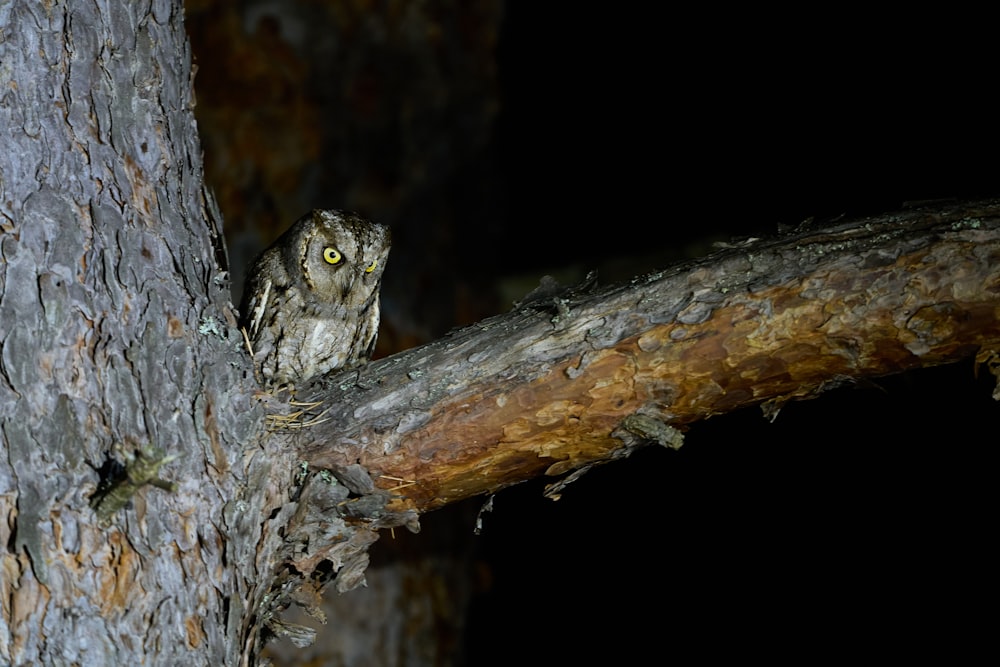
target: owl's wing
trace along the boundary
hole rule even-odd
[[[254,289],[248,303],[249,312],[247,313],[248,321],[248,334],[251,339],[256,339],[260,331],[261,324],[266,309],[272,286],[272,280],[265,278],[261,282],[260,289]]]

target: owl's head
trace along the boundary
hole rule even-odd
[[[365,307],[377,293],[391,244],[391,235],[388,227],[368,221],[353,213],[317,209],[297,221],[287,232],[295,237],[295,243],[285,244],[286,254],[285,260],[292,275],[299,275],[307,288],[317,299],[346,306]]]

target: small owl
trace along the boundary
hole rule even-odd
[[[240,308],[241,323],[247,334],[265,386],[279,388],[303,383],[310,378],[336,369],[360,365],[370,359],[376,342],[380,318],[379,294],[381,279],[390,247],[390,232],[387,227],[370,222],[354,214],[330,210],[314,210],[297,221],[254,261],[248,273]]]

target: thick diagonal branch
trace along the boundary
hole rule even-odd
[[[807,227],[771,240],[750,240],[699,260],[616,286],[582,294],[543,294],[508,313],[452,333],[439,341],[368,365],[364,370],[330,378],[314,398],[322,401],[324,421],[303,429],[296,435],[301,456],[314,466],[337,468],[359,461],[383,489],[393,489],[397,506],[424,511],[543,474],[555,476],[624,454],[629,444],[618,429],[623,419],[636,413],[675,427],[749,405],[761,404],[772,415],[788,400],[815,397],[825,389],[849,381],[967,358],[1000,347],[1000,201],[930,207],[814,229]]]

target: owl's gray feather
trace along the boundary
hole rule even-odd
[[[380,317],[379,288],[391,242],[389,228],[368,221],[355,214],[329,210],[314,210],[296,222],[254,261],[248,273],[240,309],[241,323],[247,333],[264,385],[271,387],[294,386],[320,374],[361,364],[370,359],[377,337]]]

